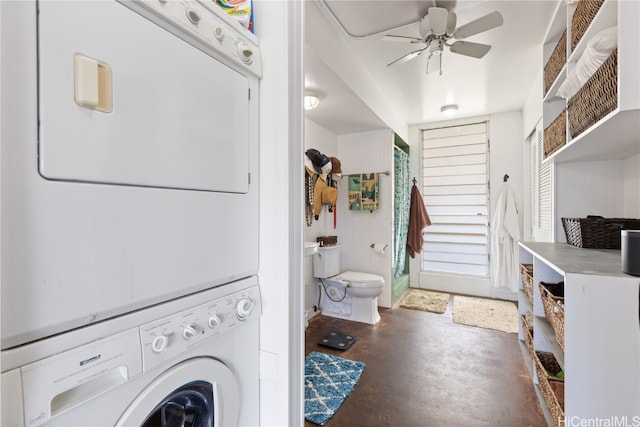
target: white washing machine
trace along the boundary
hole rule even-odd
[[[258,163],[260,52],[257,38],[210,0],[64,1],[63,0],[0,2],[1,56],[1,181],[2,259],[1,344],[4,351],[190,294],[255,275],[258,269],[259,198]]]
[[[251,277],[136,312],[3,353],[1,425],[6,426],[175,426],[194,427],[259,426],[259,319],[261,312],[261,300],[256,277]]]

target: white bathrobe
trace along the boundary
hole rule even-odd
[[[518,278],[518,242],[520,238],[520,228],[515,193],[511,186],[505,181],[499,193],[491,225],[491,250],[492,282],[494,287],[506,287],[515,292],[519,289]]]

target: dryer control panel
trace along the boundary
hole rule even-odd
[[[140,335],[143,352],[143,369],[146,371],[165,361],[172,359],[187,350],[208,339],[228,332],[261,315],[261,306],[259,288],[253,287],[235,293],[205,304],[193,308],[140,326]]]
[[[122,4],[154,21],[179,37],[187,37],[195,39],[202,43],[204,47],[231,60],[237,65],[250,72],[258,78],[262,77],[261,57],[256,37],[231,18],[212,1],[183,0],[179,1],[157,0],[141,0],[137,1],[125,0],[117,0]]]

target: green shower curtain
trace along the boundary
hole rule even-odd
[[[394,185],[395,189],[394,198],[394,211],[393,264],[393,275],[394,279],[399,278],[405,272],[406,252],[406,246],[409,216],[410,203],[409,154],[394,148]]]

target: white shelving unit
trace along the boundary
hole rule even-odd
[[[566,420],[571,420],[572,425],[598,425],[589,420],[625,420],[630,426],[640,414],[640,278],[624,274],[621,270],[620,250],[581,249],[567,244],[535,242],[520,243],[519,252],[520,263],[534,264],[534,304],[529,303],[521,283],[519,297],[519,310],[522,315],[529,310],[534,314],[533,333],[535,350],[551,352],[565,372],[565,388],[564,403]],[[545,317],[537,283],[564,281],[565,323],[565,352],[558,345],[552,326]],[[569,425],[552,420],[544,399],[539,398],[549,425]],[[528,366],[532,366],[531,358],[527,349],[523,346],[523,353]],[[539,397],[538,380],[535,371],[531,369],[531,375]],[[523,339],[522,330],[518,335]]]
[[[542,97],[543,128],[548,127],[567,107],[569,101],[556,95],[557,91],[584,52],[590,39],[604,29],[617,26],[618,37],[617,88],[617,108],[575,137],[571,136],[567,115],[566,144],[548,157],[545,161],[554,163],[553,217],[555,242],[522,242],[519,248],[519,263],[534,265],[534,301],[529,302],[520,280],[519,309],[521,316],[528,312],[533,315],[533,345],[535,350],[552,353],[565,373],[564,406],[565,420],[553,420],[540,391],[538,379],[528,349],[522,344],[524,358],[549,425],[632,425],[640,420],[640,278],[621,273],[620,250],[582,249],[565,243],[561,219],[599,215],[610,217],[640,218],[640,104],[640,51],[637,46],[640,35],[640,0],[605,0],[577,45],[571,49],[571,24],[578,2],[559,1],[547,31],[542,50],[543,64],[547,63],[563,34],[567,31],[566,62],[547,92]],[[553,328],[545,316],[538,284],[542,282],[554,283],[564,281],[565,325],[563,350],[557,342]],[[519,339],[524,340],[523,330],[519,331]]]
[[[567,100],[556,95],[558,89],[583,53],[589,40],[600,31],[617,25],[618,31],[618,97],[617,108],[575,138],[571,138],[567,122],[566,144],[548,158],[557,163],[579,161],[621,159],[640,153],[639,133],[640,113],[640,63],[637,42],[640,38],[640,2],[625,0],[605,0],[599,11],[573,51],[571,51],[571,21],[577,3],[566,5],[565,1],[559,2],[554,18],[548,30],[543,47],[543,63],[546,64],[563,32],[567,29],[567,62],[551,87],[543,98],[543,124],[545,128],[567,107]]]

